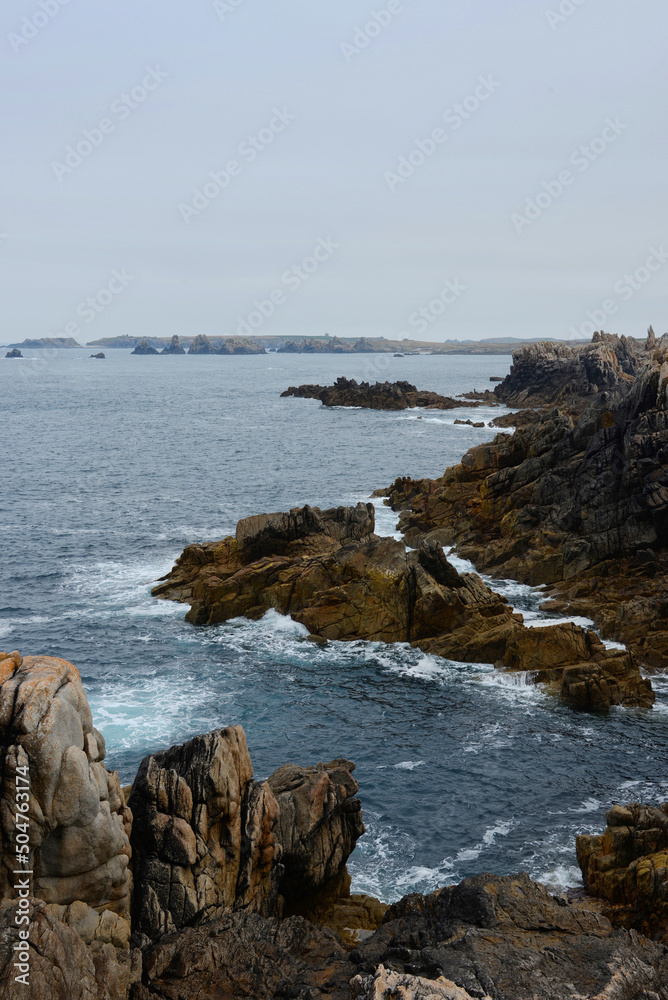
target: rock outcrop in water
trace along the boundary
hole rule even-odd
[[[22,352],[18,349],[14,348],[6,353],[5,358],[10,359],[14,359],[23,358]]]
[[[446,397],[427,390],[419,390],[407,381],[388,382],[372,384],[339,377],[332,386],[304,385],[289,388],[280,395],[284,397],[294,397],[318,399],[326,406],[358,407],[382,410],[401,410],[415,407],[444,410],[480,405],[475,402],[471,403]]]
[[[177,334],[171,337],[171,342],[160,351],[161,354],[185,354],[186,352],[181,343]]]
[[[635,928],[668,944],[668,801],[657,808],[634,803],[628,806],[616,805],[606,813],[607,827],[601,836],[580,835],[577,839],[577,855],[586,888],[592,894],[608,901],[610,905],[604,908],[604,913],[615,925]]]
[[[501,400],[550,404],[528,413],[512,437],[500,434],[493,442],[473,448],[438,480],[397,480],[389,490],[389,504],[401,513],[399,525],[410,545],[427,536],[457,547],[458,552],[492,575],[510,577],[532,585],[548,584],[557,600],[548,607],[593,617],[605,636],[626,643],[642,663],[661,668],[668,666],[667,606],[664,598],[668,582],[662,559],[668,540],[668,338],[663,338],[650,351],[628,340],[601,338],[581,349],[534,345],[515,354],[512,374],[496,391]]]
[[[458,661],[493,662],[510,669],[535,672],[535,680],[550,682],[568,703],[580,708],[600,710],[615,704],[651,705],[654,697],[649,681],[643,681],[631,656],[607,651],[595,636],[576,626],[549,626],[536,631],[526,628],[504,599],[490,590],[476,574],[459,574],[435,540],[421,540],[417,551],[408,551],[402,542],[374,535],[374,506],[359,504],[354,508],[337,508],[325,511],[306,506],[283,514],[261,515],[239,521],[234,539],[187,547],[169,575],[152,590],[155,596],[191,604],[186,620],[197,625],[214,625],[242,615],[257,620],[271,608],[305,625],[311,634],[333,640],[368,640],[411,643],[430,653]]]
[[[214,343],[205,335],[198,335],[193,340],[187,353],[191,354],[212,354],[233,355],[266,354],[264,347],[257,342],[247,338],[224,338]]]
[[[351,762],[339,760],[309,768],[282,766],[266,782],[255,781],[242,729],[219,730],[144,759],[129,796],[135,816],[121,801],[118,778],[102,766],[103,741],[94,728],[77,669],[61,659],[0,654],[0,771],[2,778],[3,869],[0,890],[0,995],[11,1000],[208,1000],[249,997],[303,1000],[387,1000],[387,990],[412,1000],[567,1000],[574,996],[599,1000],[668,1000],[668,951],[634,931],[616,930],[592,906],[554,898],[525,875],[502,877],[482,874],[428,896],[409,895],[386,911],[379,902],[365,938],[345,946],[333,931],[290,911],[326,897],[331,886],[341,883],[345,862],[363,828]],[[29,821],[33,879],[29,895],[22,897],[14,876],[15,774],[17,765],[30,771]],[[633,839],[644,848],[660,846],[657,815],[633,806],[617,819],[635,824]],[[126,897],[109,873],[121,856],[120,871],[127,877],[128,829],[132,826],[133,931],[121,913]],[[357,897],[337,901],[348,918]],[[368,899],[362,897],[360,911],[373,912]],[[98,862],[112,852],[104,874]],[[617,838],[615,848],[623,853],[626,843]]]
[[[134,355],[157,355],[161,353],[160,351],[150,345],[147,339],[142,339],[131,353]]]
[[[355,798],[358,786],[351,773],[355,765],[342,760],[309,769],[286,765],[264,782],[255,781],[244,732],[239,726],[195,738],[188,743],[146,758],[140,766],[129,801],[134,817],[132,836],[134,863],[133,929],[143,943],[213,916],[225,908],[270,916],[281,915],[285,907],[315,894],[340,876],[358,838],[364,833],[359,799]]]

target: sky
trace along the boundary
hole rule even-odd
[[[668,329],[668,246],[666,0],[450,0],[283,0],[4,0],[0,10],[0,87],[3,129],[0,222],[1,343],[72,334],[81,344],[109,336],[321,335],[406,337],[434,341],[511,337],[582,338],[599,329],[642,337],[651,322],[659,335]]]

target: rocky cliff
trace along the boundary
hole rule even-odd
[[[668,582],[662,560],[668,539],[668,338],[646,345],[601,338],[581,349],[530,346],[517,353],[510,377],[495,390],[501,399],[517,403],[535,402],[535,408],[516,415],[517,430],[471,450],[437,480],[397,480],[388,492],[388,503],[400,513],[399,525],[411,545],[426,537],[448,544],[488,573],[550,588],[554,598],[550,608],[588,615],[602,628],[603,636],[627,643],[642,664],[662,668],[668,666],[668,607],[663,597]]]
[[[3,864],[0,897],[0,996],[15,1000],[215,1000],[247,997],[304,1000],[386,1000],[390,996],[417,1000],[668,1000],[668,953],[665,947],[632,930],[614,928],[596,903],[556,899],[526,876],[479,875],[428,896],[410,895],[391,907],[341,893],[345,862],[363,828],[352,763],[341,759],[314,767],[282,766],[264,782],[254,779],[243,730],[238,727],[218,730],[144,759],[125,807],[116,774],[103,768],[104,743],[94,726],[76,667],[60,659],[0,654],[0,757]],[[615,821],[627,824],[614,846],[623,865],[634,851],[661,849],[666,833],[659,812],[632,807],[615,813]],[[16,816],[28,818],[31,865],[16,877]],[[335,911],[348,917],[367,913],[366,931],[357,941],[336,935],[327,925],[338,926]],[[659,905],[650,931],[665,932],[665,914]],[[27,799],[16,794],[25,774],[29,775]],[[300,905],[316,916],[318,924],[295,913]],[[132,883],[133,904],[128,916],[127,887]],[[590,861],[590,869],[604,871],[612,867]],[[595,858],[595,843],[580,855]],[[128,879],[129,836],[133,849]]]
[[[452,399],[427,390],[418,390],[414,385],[405,381],[377,383],[359,382],[340,376],[332,386],[304,385],[289,388],[280,395],[284,397],[294,397],[318,399],[327,407],[337,406],[358,407],[383,410],[401,410],[414,407],[444,410],[480,405],[478,403]]]
[[[310,354],[317,353],[377,353],[392,349],[388,347],[380,346],[377,340],[373,343],[365,338],[360,338],[353,343],[336,337],[326,338],[306,338],[296,341],[289,341],[276,349],[278,353],[295,353],[299,354],[306,353]]]
[[[176,334],[171,339],[170,343],[159,352],[162,354],[185,354],[186,352],[184,348],[181,344],[180,339]]]

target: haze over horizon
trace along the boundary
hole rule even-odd
[[[171,0],[86,5],[78,0],[6,0],[0,15],[6,153],[0,166],[5,197],[0,217],[0,278],[3,306],[0,342],[69,335],[83,343],[111,336],[238,335],[374,337],[444,340],[589,336],[595,328],[642,337],[651,322],[659,336],[668,326],[664,304],[668,278],[667,200],[663,167],[666,153],[664,5],[648,0],[631,7],[620,0],[555,0],[534,5],[480,0],[442,5],[433,0],[347,0],[317,8],[300,0],[277,7],[266,0],[206,0],[188,9]]]

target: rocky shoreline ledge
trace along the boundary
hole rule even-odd
[[[308,767],[286,764],[262,782],[255,779],[242,727],[221,729],[145,758],[131,787],[122,789],[117,774],[105,769],[105,741],[95,727],[77,668],[60,658],[0,653],[1,809],[3,863],[0,872],[0,996],[17,1000],[219,1000],[223,997],[370,1000],[400,996],[406,1000],[565,1000],[574,996],[602,1000],[666,1000],[668,996],[668,948],[630,928],[647,915],[626,906],[616,929],[598,901],[554,897],[527,876],[476,876],[427,896],[414,894],[389,907],[369,897],[350,895],[345,863],[364,829],[352,763],[343,759]],[[668,803],[651,813],[639,806],[613,812],[616,880],[604,876],[605,886],[625,882],[642,885],[663,893],[656,852],[642,864],[642,851],[666,843]],[[577,845],[586,872],[607,872],[608,832]],[[657,939],[666,936],[665,911],[656,909],[650,930]],[[30,862],[20,861],[26,835]],[[635,860],[628,864],[628,843],[634,844]],[[639,874],[649,868],[655,875],[650,883]]]
[[[367,382],[360,382],[340,376],[332,386],[323,386],[312,384],[304,384],[297,387],[290,387],[281,393],[281,397],[293,397],[318,399],[327,407],[340,406],[384,410],[403,410],[409,408],[425,408],[439,410],[448,410],[466,407],[475,407],[481,405],[479,401],[459,400],[427,390],[420,390],[407,381],[388,382],[371,384]],[[499,405],[495,399],[492,405]]]
[[[489,575],[547,587],[545,609],[590,617],[605,638],[624,643],[643,668],[668,668],[667,575],[664,557],[668,543],[668,334],[657,341],[651,328],[645,343],[600,333],[589,346],[569,348],[563,345],[537,344],[515,352],[510,376],[493,391],[498,401],[525,408],[519,413],[498,418],[496,423],[518,427],[513,436],[499,435],[494,441],[471,449],[459,463],[434,480],[398,479],[387,491],[378,491],[399,514],[399,528],[412,546],[427,538],[452,547]]]
[[[606,649],[597,634],[570,623],[549,625],[538,630],[525,627],[521,614],[514,613],[505,599],[488,588],[476,573],[460,574],[447,559],[439,542],[433,539],[421,539],[416,550],[408,550],[402,541],[376,536],[373,504],[324,511],[306,506],[281,514],[259,515],[239,521],[235,536],[208,544],[187,546],[171,572],[152,591],[155,596],[191,604],[185,619],[195,625],[214,625],[241,616],[257,620],[271,608],[305,625],[311,635],[325,640],[407,642],[429,653],[460,661],[496,664],[499,669],[529,672],[531,681],[549,684],[569,706],[598,712],[619,704],[650,707],[655,699],[650,680],[643,679],[632,655],[624,651]]]

